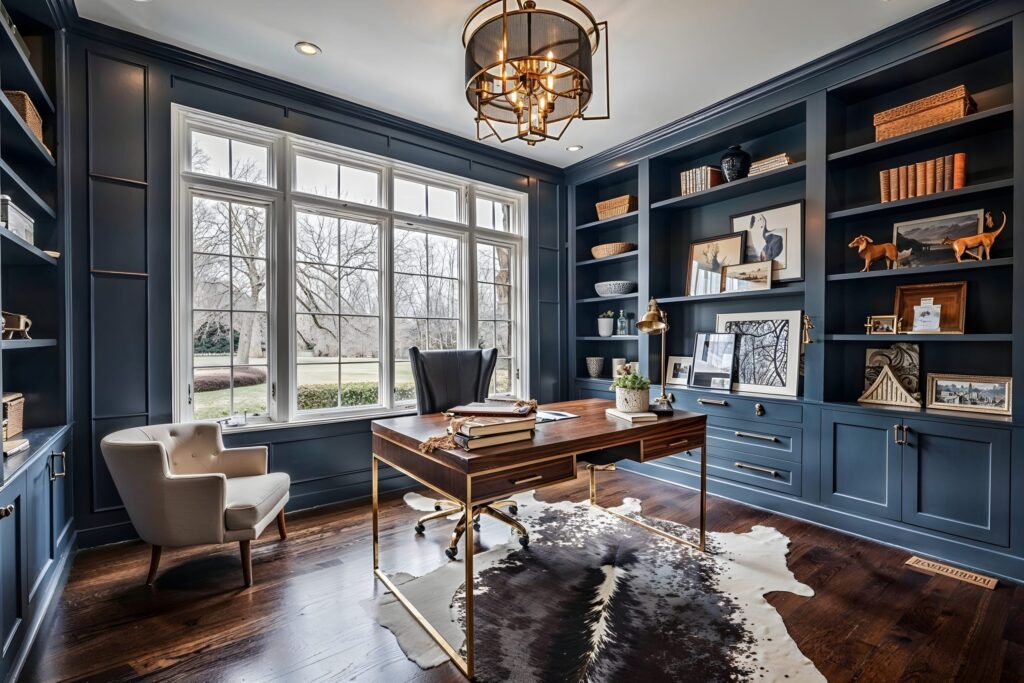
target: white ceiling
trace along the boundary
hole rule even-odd
[[[461,26],[478,0],[74,0],[81,16],[272,75],[468,138],[475,136],[472,112],[464,97]],[[501,145],[505,150],[563,167],[675,120],[936,5],[945,0],[583,0],[599,19],[610,23],[611,121],[573,122],[562,142],[545,141],[530,149],[519,140]],[[313,58],[298,55],[292,47],[299,40],[315,42],[324,53]],[[579,144],[583,152],[567,152],[565,147]],[[596,114],[603,98],[591,105]]]

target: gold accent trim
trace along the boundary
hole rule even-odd
[[[527,483],[542,480],[544,475],[538,474],[522,479],[512,481],[513,486],[519,486]]]

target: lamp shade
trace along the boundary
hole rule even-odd
[[[648,308],[646,312],[636,324],[637,329],[648,335],[655,336],[666,332],[669,328],[667,315],[659,306],[655,298],[651,298],[648,304]]]

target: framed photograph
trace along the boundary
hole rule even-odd
[[[746,234],[727,234],[691,243],[687,267],[686,296],[717,294],[722,291],[722,268],[743,263]]]
[[[732,334],[708,333],[697,333],[696,337],[692,368],[690,374],[689,386],[701,388],[720,389],[727,390],[731,389],[734,368],[736,335]]]
[[[929,373],[927,379],[927,408],[984,413],[1005,416],[1012,416],[1012,378],[1008,377]]]
[[[733,232],[746,234],[746,262],[772,262],[773,280],[781,282],[800,280],[804,279],[803,256],[803,243],[804,201],[799,201],[766,208],[753,212],[735,215],[730,218]]]
[[[749,263],[723,267],[722,272],[722,292],[737,292],[770,289],[772,280],[771,262]]]
[[[739,391],[794,396],[798,395],[801,353],[801,311],[781,311],[720,314],[716,315],[716,331],[736,335],[736,375],[733,388]]]
[[[690,373],[693,363],[693,357],[687,356],[671,356],[667,359],[665,386],[689,386]]]
[[[889,367],[899,383],[913,398],[919,401],[921,397],[920,376],[920,353],[918,344],[908,343],[895,343],[891,347],[882,349],[870,348],[865,350],[865,377],[864,390],[869,389],[878,378],[885,366]]]
[[[980,234],[983,230],[983,208],[958,213],[918,220],[895,223],[893,230],[893,241],[898,251],[896,268],[909,268],[954,263],[956,259],[951,245],[943,242],[947,239],[951,241],[966,236]]]
[[[897,286],[894,307],[895,315],[903,320],[906,333],[944,334],[964,334],[965,325],[966,281],[959,282],[904,285]],[[908,326],[907,321],[912,321]]]
[[[897,315],[882,315],[878,316],[869,316],[868,322],[865,326],[869,335],[875,335],[896,334],[899,332],[898,319]]]

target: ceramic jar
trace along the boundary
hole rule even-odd
[[[649,390],[641,389],[625,389],[620,387],[616,387],[616,409],[622,412],[633,413],[646,412],[649,408],[649,399],[650,395]]]
[[[613,335],[614,323],[615,322],[613,318],[598,318],[598,334],[602,337],[609,337]]]
[[[740,145],[734,145],[729,147],[727,151],[721,158],[721,169],[726,181],[731,182],[748,176],[751,164],[751,155],[742,149]]]
[[[586,357],[586,365],[589,376],[593,378],[598,378],[602,375],[604,361],[604,357]],[[606,334],[601,336],[607,336]]]

